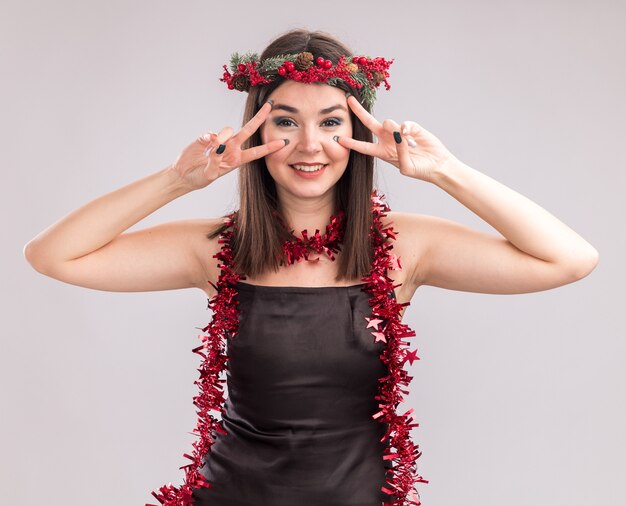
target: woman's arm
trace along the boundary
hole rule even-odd
[[[231,127],[225,127],[217,134],[210,132],[198,138],[181,152],[173,164],[157,172],[100,197],[72,212],[40,233],[24,247],[24,254],[29,263],[39,272],[70,284],[107,291],[149,291],[196,287],[205,289],[209,274],[205,256],[209,243],[206,235],[221,219],[184,220],[167,223],[128,233],[124,231],[169,202],[191,191],[204,188],[217,179],[252,160],[265,156],[284,147],[286,143],[282,138],[244,150],[240,148],[265,120],[271,109],[271,104],[267,103],[236,134]]]
[[[588,275],[597,265],[599,257],[598,251],[577,233],[533,201],[490,177],[470,167],[453,156],[433,172],[430,181],[445,191],[500,232],[504,238],[473,230],[450,220],[422,215],[404,215],[409,242],[422,252],[412,274],[416,284],[425,284],[451,289],[487,293],[524,293],[549,289],[575,281]]]
[[[407,280],[414,286],[426,284],[457,290],[487,293],[523,293],[549,289],[578,280],[590,273],[598,263],[599,255],[596,249],[570,228],[531,200],[458,160],[437,137],[414,121],[404,121],[401,125],[390,119],[380,122],[361,106],[354,96],[347,97],[347,104],[378,139],[377,143],[364,142],[347,137],[334,137],[340,145],[384,160],[397,167],[403,175],[437,185],[500,232],[504,238],[473,230],[450,220],[424,215],[401,213],[395,216],[404,239],[403,252],[409,252],[407,266]]]
[[[188,220],[163,224],[128,233],[122,233],[130,227],[171,201],[191,191],[176,172],[170,166],[95,199],[70,213],[34,237],[24,248],[24,254],[29,263],[40,273],[65,282],[89,288],[111,291],[146,291],[189,287],[198,282],[203,272],[201,263],[194,253],[193,241],[197,240],[199,220]]]

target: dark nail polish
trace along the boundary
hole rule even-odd
[[[226,147],[224,144],[220,144],[216,151],[215,150],[216,154],[222,154],[224,151]]]
[[[288,140],[290,139],[284,139],[285,146],[286,145],[288,145],[290,141]]]
[[[394,138],[396,142],[396,143],[400,144],[402,141],[402,140],[400,132],[396,131],[394,132],[393,133]]]
[[[347,99],[348,98],[353,95],[352,94],[352,93],[348,91],[345,93]]]
[[[339,136],[336,135],[332,138],[337,142],[339,142]]]
[[[266,100],[268,101],[266,102],[270,104],[272,111],[273,109],[274,102],[273,99],[268,99],[270,100]]]

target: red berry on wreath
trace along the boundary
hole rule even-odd
[[[330,60],[326,60],[324,63],[324,68],[329,69],[332,67],[332,61]]]
[[[318,66],[322,66],[324,63],[324,58],[320,56],[321,57],[316,58],[316,63]]]
[[[362,65],[365,65],[367,62],[367,58],[363,56],[362,55],[359,59],[359,63]]]
[[[241,63],[238,64],[238,69],[240,72],[244,72],[246,69],[246,68],[245,64]]]
[[[285,67],[282,66],[278,68],[278,74],[282,76],[284,76],[285,75],[287,71],[286,71]]]

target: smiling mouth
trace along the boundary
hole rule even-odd
[[[319,165],[308,166],[300,165],[290,165],[293,169],[304,172],[316,172],[326,167],[329,164],[321,164]]]

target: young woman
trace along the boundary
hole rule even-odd
[[[198,288],[205,292],[214,313],[202,345],[194,351],[202,357],[200,393],[194,400],[199,418],[183,486],[165,485],[152,495],[162,504],[250,505],[342,505],[419,504],[416,483],[427,481],[417,473],[418,445],[411,441],[412,412],[396,412],[409,383],[403,365],[418,358],[406,341],[416,333],[402,322],[402,314],[419,285],[475,292],[509,294],[548,290],[588,276],[598,262],[598,252],[584,239],[537,204],[457,159],[438,138],[414,121],[379,121],[371,114],[376,88],[387,83],[389,60],[356,55],[328,33],[293,30],[276,38],[260,56],[234,54],[221,79],[232,89],[248,92],[243,126],[237,133],[230,127],[198,137],[166,168],[92,201],[47,228],[25,246],[25,257],[38,272],[71,284],[107,291],[143,291]],[[437,185],[500,232],[501,236],[486,234],[442,218],[420,214],[392,212],[373,186],[374,158],[389,162],[407,178]],[[203,188],[239,167],[239,209],[220,217],[172,222],[128,233],[124,231],[173,199]],[[227,400],[218,376],[227,371]]]

